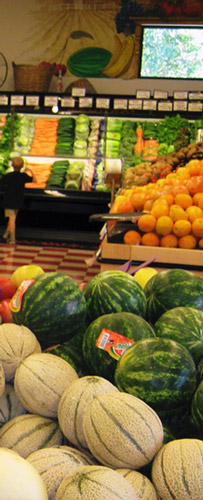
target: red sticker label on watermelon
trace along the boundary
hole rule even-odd
[[[129,347],[135,343],[135,341],[119,334],[113,331],[103,328],[100,333],[98,337],[95,345],[99,348],[104,350],[108,352],[110,356],[118,360],[124,353]]]
[[[30,280],[25,280],[20,284],[11,300],[9,304],[10,306],[11,311],[16,312],[20,311],[22,303],[22,299],[24,294],[31,285],[35,280],[33,279],[28,279]]]

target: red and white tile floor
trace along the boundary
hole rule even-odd
[[[91,260],[95,254],[95,250],[69,248],[65,248],[36,246],[28,246],[17,244],[13,246],[6,244],[0,244],[0,275],[10,278],[10,277],[17,267],[27,264],[36,264],[42,267],[45,272],[60,271],[70,276],[78,282],[89,281],[93,276],[99,272],[100,268],[99,264],[96,260],[93,265],[89,266],[89,259]]]

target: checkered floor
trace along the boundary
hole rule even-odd
[[[14,246],[6,244],[0,244],[0,275],[10,278],[11,275],[17,267],[27,264],[37,264],[42,267],[45,272],[56,271],[60,271],[70,276],[78,282],[89,281],[93,276],[99,272],[100,268],[99,263],[94,259],[95,251],[86,249],[61,248],[37,246],[26,246],[18,244]]]

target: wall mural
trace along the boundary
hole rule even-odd
[[[135,70],[135,38],[136,18],[143,17],[155,17],[164,20],[171,16],[179,17],[202,16],[203,8],[203,0],[151,0],[140,0],[136,1],[116,0],[111,2],[99,0],[33,0],[24,4],[25,9],[21,16],[22,29],[17,33],[19,49],[15,58],[15,64],[31,64],[35,65],[56,63],[55,72],[56,77],[60,70],[65,77],[88,78],[111,78],[132,79],[136,77]],[[2,51],[0,70],[0,86],[5,85],[5,80],[7,76],[5,63],[3,56],[10,64],[11,51],[8,58],[6,52]],[[1,0],[4,5],[6,17],[7,8],[9,14],[9,4],[12,12],[12,4],[16,4],[16,0]],[[18,3],[18,10],[23,9],[23,2]],[[23,13],[27,21],[23,24]],[[5,44],[6,50],[9,50],[9,44]],[[13,44],[14,55],[16,48]]]

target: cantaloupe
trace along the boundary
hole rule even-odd
[[[57,418],[58,403],[64,391],[78,376],[73,367],[63,359],[52,354],[43,352],[32,354],[24,359],[17,368],[14,379],[14,385],[15,391],[22,405],[31,413],[35,413],[44,416],[53,418]]]
[[[115,471],[107,467],[90,465],[91,466],[82,466],[66,475],[62,481],[56,493],[55,500],[140,500],[130,483],[123,477]]]
[[[65,435],[69,442],[82,449],[87,446],[87,445],[83,430],[83,419],[86,411],[92,401],[96,395],[103,394],[114,391],[118,392],[118,389],[109,381],[101,377],[91,375],[93,376],[84,376],[74,381],[63,393],[59,402],[58,411],[58,417],[59,425],[64,435]]]
[[[5,373],[5,377],[7,382],[12,381],[17,367],[22,360],[27,356],[35,352],[41,352],[41,347],[36,337],[32,331],[28,328],[22,325],[16,325],[12,323],[5,323],[0,326],[0,363],[2,363]]]
[[[29,455],[26,459],[37,469],[43,480],[46,486],[48,494],[49,500],[55,500],[55,495],[58,488],[62,480],[67,473],[83,465],[89,465],[95,463],[88,455],[78,450],[66,445],[62,445],[38,450]]]
[[[37,470],[28,462],[17,453],[6,448],[0,448],[0,500],[48,500],[48,496],[45,485]]]
[[[140,399],[126,393],[112,392],[107,394],[103,394],[95,397],[86,412],[83,421],[83,426],[85,438],[89,449],[93,455],[102,464],[114,468],[124,468],[137,469],[149,463],[153,458],[162,445],[164,436],[162,423],[155,411]]]
[[[134,470],[128,469],[116,469],[116,473],[117,472],[127,479],[135,490],[138,496],[141,500],[158,500],[158,496],[156,491],[152,483],[149,478],[140,472]]]
[[[5,388],[4,392],[0,398],[0,427],[6,423],[6,422],[15,417],[19,415],[21,415],[27,413],[25,409],[21,404],[18,399],[14,389],[13,385],[9,383],[5,384]]]
[[[33,452],[41,448],[57,445],[60,445],[64,443],[64,437],[58,425],[57,421],[52,419],[33,414],[24,414],[16,417],[10,420],[3,425],[0,430],[0,447],[4,447],[12,449],[20,454],[24,459]]]
[[[184,438],[171,441],[165,444],[159,451],[153,461],[152,468],[152,481],[158,493],[162,500],[203,500],[203,441],[198,439],[188,438]]]
[[[6,384],[5,378],[5,374],[4,369],[2,364],[0,362],[0,398],[3,394],[5,389],[5,382]]]

